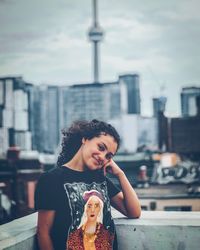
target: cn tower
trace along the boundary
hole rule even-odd
[[[103,32],[98,23],[98,14],[97,10],[98,10],[97,6],[98,0],[93,0],[93,22],[92,26],[89,30],[89,31],[88,35],[90,40],[93,44],[93,58],[94,76],[94,83],[99,83],[99,57],[98,53],[99,47],[99,42],[101,42],[103,38]]]

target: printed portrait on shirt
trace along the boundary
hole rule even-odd
[[[107,193],[107,187],[105,182],[101,183],[94,183],[90,184],[80,183],[65,184],[65,189],[69,199],[71,211],[72,219],[72,223],[69,229],[68,236],[66,244],[66,249],[69,250],[81,249],[86,250],[111,250],[112,248],[114,237],[114,224],[112,218],[111,219],[110,202]]]

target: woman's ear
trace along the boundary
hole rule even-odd
[[[82,140],[82,144],[85,144],[86,140],[83,136]]]

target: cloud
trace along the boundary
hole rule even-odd
[[[176,1],[172,0],[164,1],[157,0],[153,1],[145,0],[140,1],[132,0],[103,0],[98,1],[99,9],[99,22],[105,33],[105,37],[100,46],[100,71],[101,81],[115,81],[120,73],[131,72],[138,72],[141,77],[141,87],[142,105],[144,112],[149,113],[151,106],[151,96],[161,94],[160,89],[161,84],[166,84],[165,93],[170,101],[167,105],[169,111],[175,113],[180,111],[179,96],[181,87],[194,83],[199,84],[200,74],[199,70],[200,60],[199,54],[200,34],[199,29],[200,25],[199,6],[199,0],[189,0]],[[38,83],[43,82],[65,83],[69,84],[92,81],[92,47],[87,38],[87,33],[92,24],[92,0],[86,0],[82,1],[78,0],[36,0],[32,1],[22,0],[0,0],[0,75],[11,74],[18,74],[23,75],[25,79]]]

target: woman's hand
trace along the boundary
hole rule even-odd
[[[103,168],[105,176],[107,171],[108,172],[114,175],[118,178],[122,191],[117,194],[113,197],[112,198],[111,202],[112,206],[125,215],[130,218],[139,218],[141,213],[141,208],[138,197],[122,169],[112,160],[112,159],[107,162]]]
[[[103,166],[104,174],[105,176],[107,172],[112,174],[118,177],[119,177],[120,174],[124,174],[124,173],[120,168],[114,161],[115,160],[111,159],[104,165],[106,166]]]

